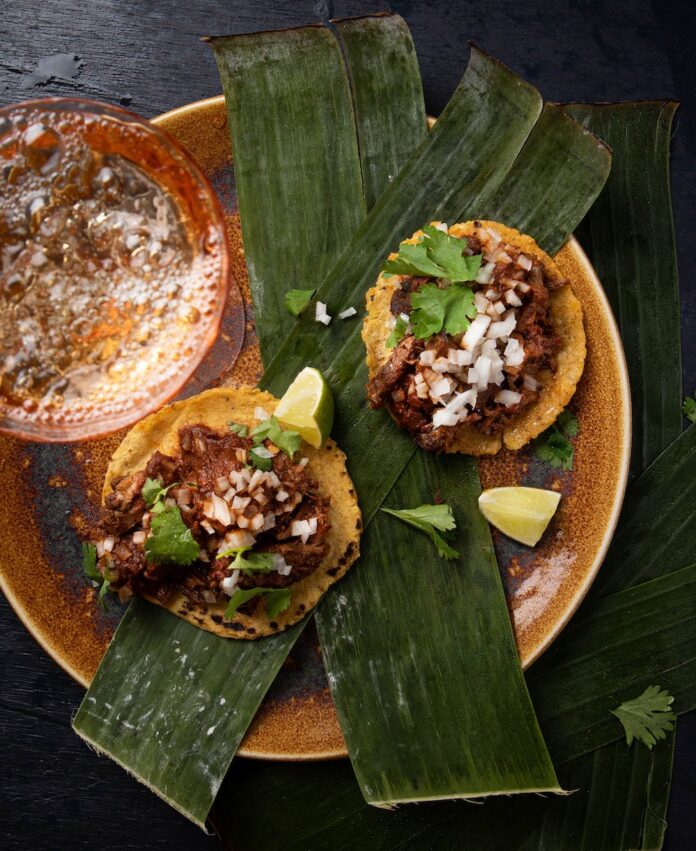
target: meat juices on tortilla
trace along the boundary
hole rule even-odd
[[[291,588],[291,606],[272,618],[267,615],[264,597],[252,599],[227,620],[223,616],[230,599],[221,592],[221,582],[229,576],[230,558],[215,558],[224,535],[240,532],[239,517],[244,517],[244,532],[251,531],[243,508],[230,525],[201,513],[199,501],[219,494],[228,466],[238,476],[253,476],[235,454],[251,441],[231,432],[229,422],[245,426],[250,430],[260,422],[254,411],[261,407],[271,416],[279,401],[269,394],[250,387],[217,388],[166,407],[141,421],[128,433],[112,457],[106,475],[102,497],[104,505],[99,533],[118,535],[110,550],[122,549],[115,584],[129,583],[143,596],[201,628],[226,637],[255,638],[280,632],[300,619],[315,606],[328,587],[342,577],[358,556],[362,522],[355,492],[345,466],[345,456],[330,438],[320,450],[304,444],[293,461],[281,452],[273,458],[272,476],[256,476],[261,482],[256,490],[264,506],[263,499],[276,499],[276,509],[291,503],[286,523],[279,512],[277,535],[260,527],[253,531],[258,538],[251,552],[271,553],[282,567],[267,573],[243,573],[237,577],[239,588]],[[141,523],[146,507],[141,494],[146,478],[158,478],[165,485],[175,478],[200,479],[200,495],[185,494],[186,480],[171,489],[180,503],[193,508],[180,511],[205,557],[184,568],[145,563],[142,534],[133,542],[133,525]],[[315,521],[305,542],[291,535],[291,521]],[[137,573],[128,578],[129,563]],[[304,467],[300,457],[308,459]]]
[[[586,346],[581,304],[553,260],[528,236],[495,222],[481,220],[452,225],[448,235],[462,239],[469,255],[483,253],[482,278],[489,277],[484,283],[472,283],[477,299],[477,315],[489,315],[492,323],[510,317],[511,330],[492,352],[481,352],[486,336],[473,346],[466,346],[462,335],[452,336],[442,333],[422,341],[408,331],[393,349],[386,343],[398,317],[409,318],[413,293],[435,278],[381,274],[366,298],[367,314],[361,333],[366,346],[369,377],[368,396],[372,407],[386,406],[395,421],[428,450],[482,455],[498,453],[502,446],[517,451],[553,423],[574,394],[584,366]],[[477,359],[483,355],[491,374],[487,384],[475,384]],[[444,376],[450,381],[450,393],[433,394],[433,384]],[[467,364],[458,364],[452,351],[462,351]],[[405,242],[416,243],[423,237],[421,230]]]

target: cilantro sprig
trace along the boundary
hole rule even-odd
[[[217,558],[230,557],[234,556],[234,559],[227,569],[232,570],[238,569],[246,573],[257,572],[267,573],[272,571],[274,566],[274,557],[272,553],[258,553],[250,552],[246,555],[252,546],[243,546],[245,547],[229,548],[219,553]]]
[[[306,308],[309,304],[315,292],[315,289],[292,289],[285,293],[284,299],[285,305],[289,312],[295,316],[299,316]]]
[[[255,446],[260,446],[266,438],[269,440],[288,456],[291,457],[299,450],[301,443],[301,437],[299,433],[295,431],[282,429],[275,415],[260,423],[252,429],[251,433]]]
[[[658,686],[649,686],[639,697],[623,703],[610,712],[620,720],[625,730],[627,745],[631,745],[635,738],[651,749],[658,739],[664,739],[668,730],[673,730],[673,722],[677,716],[671,709],[674,698],[669,693]]]
[[[573,470],[574,448],[569,439],[576,436],[579,432],[579,424],[575,415],[570,411],[566,409],[558,417],[555,423],[546,430],[540,438],[535,450],[536,456],[541,460],[545,461],[555,468],[561,468],[567,470]]]
[[[291,591],[289,588],[281,589],[258,587],[247,589],[239,589],[233,594],[225,611],[225,619],[230,620],[237,610],[248,601],[259,596],[266,596],[266,608],[269,618],[274,618],[289,607],[291,602]]]
[[[417,244],[401,243],[397,257],[386,262],[383,267],[383,271],[389,274],[408,275],[421,275],[438,278],[444,278],[454,283],[472,281],[477,277],[482,261],[482,254],[470,256],[464,253],[468,246],[467,241],[449,235],[433,225],[428,225],[423,230],[423,238]]]
[[[179,507],[167,507],[153,514],[151,522],[151,534],[145,541],[145,555],[148,562],[157,564],[170,563],[185,566],[190,564],[197,560],[199,552],[199,546],[189,529],[183,521]]]
[[[237,434],[241,437],[247,437],[249,432],[248,427],[245,425],[237,423],[231,421],[227,423],[231,431]]]
[[[108,605],[105,596],[110,587],[110,583],[106,573],[102,574],[97,567],[96,545],[84,542],[82,544],[82,564],[84,573],[93,581],[100,583],[98,595],[98,602],[103,611],[108,611]]]
[[[158,503],[162,503],[163,508],[163,502],[170,488],[174,487],[177,483],[173,483],[167,487],[163,487],[161,481],[158,479],[147,478],[142,488],[141,493],[144,500],[147,506],[152,509]]]
[[[684,414],[687,419],[693,423],[696,423],[696,391],[693,397],[685,397],[682,408]]]
[[[386,348],[391,349],[395,348],[399,342],[404,336],[407,330],[409,323],[400,316],[397,319],[394,327],[390,333],[386,341]]]
[[[456,522],[449,504],[442,504],[427,504],[411,509],[396,510],[382,507],[381,510],[422,531],[429,536],[435,545],[440,556],[446,559],[453,559],[459,557],[459,552],[452,548],[436,530],[447,532],[456,529]]]

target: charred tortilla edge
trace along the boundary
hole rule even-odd
[[[330,438],[320,450],[303,443],[301,453],[309,459],[308,469],[318,484],[319,495],[331,497],[330,529],[327,535],[329,551],[317,570],[292,586],[291,606],[272,621],[267,617],[264,598],[259,598],[249,614],[236,612],[232,621],[223,620],[227,602],[206,605],[195,604],[182,594],[176,592],[165,604],[147,593],[142,596],[198,627],[227,638],[250,639],[278,633],[300,620],[314,608],[328,588],[342,577],[358,558],[362,521],[355,490],[346,468],[344,454]],[[165,407],[145,418],[129,431],[113,455],[107,470],[102,496],[102,501],[111,488],[111,482],[117,477],[127,475],[143,468],[156,449],[168,455],[178,450],[178,429],[185,424],[201,423],[218,430],[226,429],[231,421],[254,427],[258,421],[254,416],[254,409],[261,406],[271,415],[279,402],[270,394],[252,387],[243,386],[236,388],[216,388]]]

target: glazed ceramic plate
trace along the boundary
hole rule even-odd
[[[507,593],[522,663],[529,666],[560,633],[587,591],[601,563],[616,524],[626,483],[630,448],[630,407],[628,381],[621,343],[608,302],[590,264],[576,240],[571,240],[555,258],[583,304],[588,346],[587,366],[571,406],[580,420],[573,471],[557,471],[535,458],[532,449],[515,454],[504,452],[479,464],[484,487],[521,484],[558,489],[563,495],[560,508],[540,544],[533,551],[494,533],[494,542]],[[71,517],[97,503],[107,462],[122,434],[71,446],[24,443],[0,436],[0,487],[4,496],[0,510],[0,579],[4,592],[33,636],[70,675],[87,687],[123,611],[114,603],[106,616],[97,608],[93,590],[83,579],[79,542],[70,525]],[[254,335],[223,97],[188,105],[158,118],[157,123],[178,138],[203,168],[224,206],[232,251],[233,280],[219,339],[181,395],[185,397],[215,384],[256,383],[262,370]],[[321,662],[316,632],[310,623],[285,664],[245,738],[240,754],[275,759],[320,759],[345,755],[345,748]]]

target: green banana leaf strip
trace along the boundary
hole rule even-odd
[[[330,314],[351,304],[362,312],[366,290],[374,283],[384,258],[404,238],[430,219],[476,206],[478,198],[486,191],[493,191],[505,177],[535,123],[542,105],[538,93],[486,54],[474,49],[462,80],[438,122],[371,211],[319,289],[316,298],[328,304]],[[327,329],[315,322],[311,306],[297,323],[266,370],[261,387],[281,396],[292,377],[309,364],[321,370],[333,388],[337,411],[335,437],[348,456],[366,521],[374,514],[415,449],[412,440],[396,429],[386,413],[369,411],[364,391],[367,379],[359,321],[333,322]],[[389,459],[389,465],[373,463],[365,457],[368,446],[370,457]]]
[[[211,806],[245,731],[305,623],[297,624],[281,634],[257,642],[228,640],[197,628],[158,607],[135,598],[125,614],[73,722],[73,730],[100,753],[106,754],[193,822],[203,827]]]
[[[368,802],[383,806],[410,801],[512,793],[524,790],[560,790],[524,684],[488,526],[481,520],[477,505],[480,484],[474,459],[445,457],[432,459],[419,452],[401,475],[386,504],[393,508],[432,503],[437,491],[453,510],[459,530],[451,545],[461,553],[456,561],[441,560],[421,533],[384,514],[374,520],[362,538],[361,568],[350,572],[335,594],[328,595],[317,619],[323,656],[339,718],[357,778]],[[411,569],[415,557],[420,561],[417,569]]]
[[[578,673],[559,664],[541,676],[536,674],[539,663],[527,674],[543,730],[548,730],[564,784],[576,779],[583,794],[562,799],[516,796],[515,800],[492,798],[475,808],[456,802],[443,802],[385,812],[364,803],[359,796],[347,761],[320,765],[265,765],[245,762],[235,765],[223,788],[217,810],[221,831],[241,848],[337,848],[368,847],[377,849],[428,848],[555,849],[640,847],[636,845],[580,844],[571,840],[589,833],[594,844],[602,834],[637,838],[641,829],[648,773],[648,798],[659,803],[656,821],[663,816],[664,795],[654,785],[650,773],[664,777],[660,764],[670,753],[663,741],[650,752],[641,745],[625,746],[622,727],[609,711],[623,700],[639,693],[651,676],[673,688],[679,713],[696,706],[696,565],[593,602],[587,614],[557,640],[567,648],[559,655],[576,663]],[[575,702],[588,724],[584,733],[577,728],[572,736],[554,734],[559,700],[567,714]],[[524,845],[543,817],[548,836],[569,835],[565,846],[552,843]],[[631,810],[625,810],[619,789],[597,784],[610,775],[632,784],[635,793],[626,797]],[[595,761],[571,761],[580,741],[585,748],[595,748]],[[656,649],[659,659],[646,671],[642,663]],[[608,740],[617,740],[616,748],[598,747]],[[584,708],[588,700],[596,705],[591,714]],[[620,638],[627,627],[634,640]],[[270,801],[271,810],[259,805],[258,801]],[[626,824],[614,823],[619,812]],[[624,662],[616,660],[620,644]],[[653,837],[657,826],[646,825]],[[592,677],[594,688],[585,684]]]
[[[606,140],[618,153],[611,176],[590,215],[578,232],[578,237],[591,256],[600,279],[603,283],[622,332],[632,389],[633,423],[632,473],[637,476],[682,432],[682,407],[679,290],[669,179],[669,148],[674,114],[678,105],[670,101],[651,102],[599,105],[573,104],[565,107],[572,116]]]
[[[214,38],[211,43],[225,93],[229,126],[234,140],[233,151],[237,194],[258,338],[264,362],[268,362],[295,321],[283,302],[289,289],[312,289],[317,287],[366,213],[348,74],[335,35],[326,27],[316,26],[300,29]]]
[[[593,588],[593,594],[606,594],[683,567],[693,560],[696,535],[696,425],[690,425],[657,459],[629,490],[625,501],[621,520],[604,564]]]
[[[546,104],[541,116],[508,177],[499,188],[494,198],[483,204],[483,209],[475,215],[509,224],[532,236],[552,255],[558,251],[591,207],[610,172],[611,155],[604,142],[580,126],[557,105]],[[555,216],[548,216],[549,207],[555,211]],[[563,198],[563,204],[559,204],[559,198]]]
[[[410,29],[399,15],[388,14],[379,16],[347,19],[333,22],[346,59],[352,90],[363,180],[363,188],[367,210],[371,209],[426,134],[427,125],[420,72]]]

